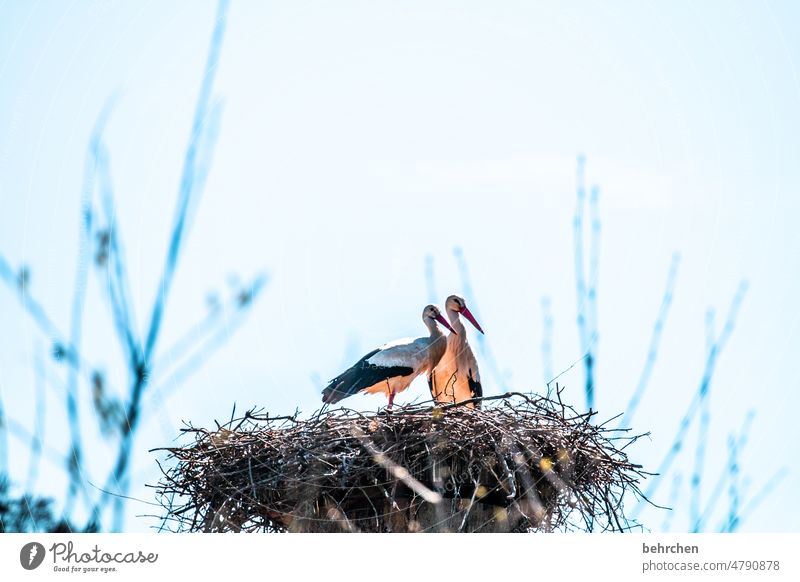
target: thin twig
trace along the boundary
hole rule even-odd
[[[639,466],[630,463],[611,438],[614,430],[590,423],[593,413],[580,413],[561,402],[523,394],[509,394],[485,398],[479,410],[456,405],[439,407],[416,404],[399,407],[391,414],[368,414],[341,407],[301,419],[297,416],[271,416],[249,410],[240,418],[230,418],[210,431],[187,426],[183,434],[195,440],[193,444],[165,449],[177,462],[165,471],[156,491],[170,518],[163,521],[182,531],[199,531],[212,522],[215,530],[250,531],[283,531],[289,528],[318,531],[339,530],[345,517],[353,528],[362,531],[396,531],[406,519],[409,530],[427,529],[572,531],[582,519],[590,529],[596,518],[603,530],[626,530],[637,526],[623,516],[621,499],[626,489],[640,495],[637,482],[646,475]],[[436,500],[422,519],[423,505]],[[224,499],[225,521],[218,519]],[[291,524],[294,516],[304,525]]]

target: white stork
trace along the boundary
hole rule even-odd
[[[447,345],[444,335],[436,323],[439,322],[454,334],[455,332],[435,305],[427,305],[423,310],[422,319],[429,331],[429,336],[415,339],[401,339],[386,344],[368,353],[351,367],[333,379],[323,391],[322,399],[325,404],[335,403],[356,393],[386,393],[389,400],[387,408],[391,409],[394,397],[397,393],[406,389],[417,376],[423,373],[430,374],[445,352]]]
[[[446,300],[445,309],[453,331],[447,338],[447,349],[434,371],[429,377],[429,386],[433,400],[443,403],[455,403],[483,396],[477,361],[468,343],[465,328],[459,316],[463,315],[479,332],[484,333],[481,327],[467,307],[464,299],[457,295],[451,295]],[[474,404],[468,404],[469,408]]]

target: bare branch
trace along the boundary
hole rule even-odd
[[[242,292],[247,294],[246,302],[242,302],[242,293],[237,295],[229,317],[216,318],[213,326],[209,325],[202,334],[195,335],[194,350],[187,353],[169,375],[154,387],[152,402],[158,402],[177,389],[192,375],[198,371],[209,360],[210,356],[225,344],[234,334],[237,328],[243,323],[245,316],[267,281],[267,277],[262,275],[256,278],[252,284]]]
[[[671,526],[675,516],[677,504],[679,498],[682,479],[682,474],[677,471],[673,478],[671,492],[669,497],[668,506],[669,508],[666,514],[661,530],[663,532],[671,531]]]
[[[116,460],[103,491],[113,491],[123,496],[127,490],[129,464],[134,433],[138,425],[141,408],[141,398],[148,381],[148,370],[160,331],[167,300],[183,244],[202,190],[215,143],[219,109],[211,105],[213,83],[220,55],[226,24],[228,0],[219,0],[217,17],[210,45],[188,145],[186,150],[174,221],[168,249],[142,351],[142,356],[136,368],[125,415],[125,422],[121,429],[122,438]],[[110,499],[107,493],[102,494],[92,510],[89,525],[99,524],[103,510]],[[122,497],[115,497],[114,516],[114,529],[120,529],[122,522]]]
[[[747,283],[743,281],[740,285],[731,303],[723,330],[708,353],[700,384],[686,412],[680,422],[673,441],[657,471],[657,476],[652,479],[646,491],[645,496],[652,499],[660,486],[664,476],[670,469],[675,459],[682,449],[688,430],[698,411],[712,380],[718,358],[724,349],[734,328],[739,309],[747,289]],[[633,514],[634,520],[644,507],[644,503],[639,503]]]
[[[633,417],[646,390],[657,358],[664,327],[674,295],[674,289],[680,262],[680,255],[676,253],[673,255],[661,304],[651,336],[646,360],[635,389],[619,426],[632,426]]]
[[[695,533],[703,531],[707,522],[715,509],[718,502],[722,497],[723,490],[728,477],[728,468],[727,465],[721,471],[717,481],[710,494],[708,495],[706,504],[698,518],[695,522],[690,523],[690,532]],[[750,431],[755,415],[755,411],[749,410],[739,431],[739,435],[736,444],[737,451],[743,451],[748,441]]]
[[[691,479],[691,491],[689,507],[689,523],[695,523],[699,520],[700,510],[701,488],[705,464],[705,453],[707,444],[710,421],[709,387],[701,393],[700,412],[700,417],[695,455],[695,461]],[[707,324],[706,328],[708,352],[707,357],[714,348],[715,336],[713,325],[714,312],[710,308],[707,313]]]
[[[736,445],[736,439],[731,435],[728,440],[729,457],[727,469],[728,469],[729,489],[729,507],[727,519],[721,531],[726,532],[733,532],[738,528],[739,520],[739,516],[740,496],[739,491],[740,485],[739,481],[740,477],[739,456],[739,452]]]
[[[27,477],[25,484],[24,491],[31,493],[35,491],[46,433],[46,406],[47,402],[45,388],[46,381],[45,364],[43,353],[43,348],[37,342],[34,353],[34,368],[35,380],[34,393],[35,397],[34,406],[35,411],[33,431],[30,443],[30,452]]]

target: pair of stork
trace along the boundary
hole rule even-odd
[[[428,336],[412,339],[403,339],[388,343],[368,353],[351,367],[333,379],[323,391],[322,400],[329,405],[357,393],[385,393],[388,397],[387,409],[391,409],[395,395],[408,388],[412,381],[421,374],[426,373],[433,401],[444,403],[455,403],[483,396],[477,362],[466,338],[466,330],[460,319],[462,315],[483,334],[482,329],[467,307],[464,299],[458,295],[450,295],[445,302],[446,320],[436,305],[427,305],[423,310],[422,319],[429,332]],[[437,323],[448,329],[450,333],[446,338]]]

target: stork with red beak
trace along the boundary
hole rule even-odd
[[[323,391],[322,399],[325,404],[336,403],[349,396],[359,393],[385,393],[389,400],[387,408],[391,409],[395,395],[406,389],[417,376],[424,373],[429,375],[438,363],[447,348],[447,342],[436,322],[446,327],[452,334],[456,333],[435,305],[427,305],[423,310],[422,319],[429,331],[429,336],[413,339],[396,340],[368,353],[351,367],[332,380]]]
[[[432,397],[436,402],[445,403],[456,403],[483,396],[477,361],[467,340],[466,330],[460,318],[462,314],[479,332],[484,333],[481,327],[467,307],[464,299],[458,295],[452,295],[447,298],[445,305],[447,315],[452,327],[452,333],[448,336],[446,351],[433,372],[429,377],[429,385]],[[474,403],[465,405],[472,408]]]

